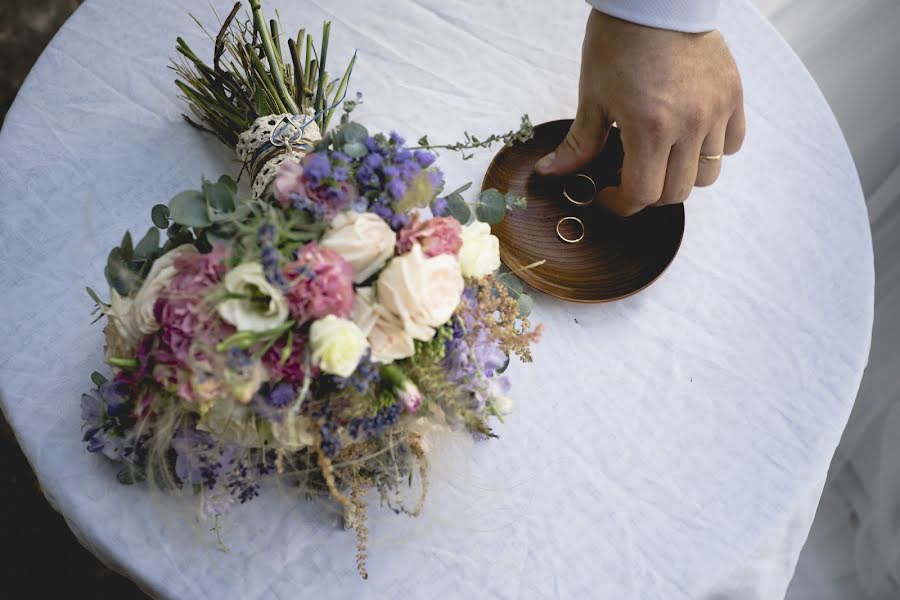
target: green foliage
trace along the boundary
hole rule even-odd
[[[468,204],[466,203],[461,194],[470,188],[473,183],[469,182],[446,195],[446,197],[449,214],[463,225],[468,224],[472,218],[472,212]]]
[[[479,202],[476,211],[477,216],[480,221],[493,225],[498,224],[503,220],[506,210],[506,203],[503,195],[495,189],[491,188],[482,192],[479,197]]]
[[[437,150],[442,149],[460,152],[464,161],[472,158],[474,154],[465,151],[476,149],[489,149],[494,143],[501,142],[508,147],[516,143],[523,143],[533,138],[533,126],[527,114],[522,116],[519,128],[502,134],[494,134],[484,139],[480,139],[466,131],[464,133],[465,141],[458,142],[453,144],[437,145],[431,144],[426,135],[418,140],[419,149]]]
[[[206,199],[203,192],[195,190],[190,190],[179,193],[170,200],[169,205],[170,216],[175,223],[187,227],[205,227],[211,224],[207,207]]]
[[[107,382],[107,378],[97,371],[93,371],[91,375],[91,379],[94,384],[99,387],[101,385]]]
[[[151,219],[154,225],[160,229],[166,229],[169,225],[169,217],[170,213],[167,205],[157,204],[151,209]]]
[[[416,350],[415,357],[428,361],[439,362],[443,360],[446,355],[446,343],[453,339],[453,329],[451,325],[447,324],[437,329],[435,336],[429,341],[425,341],[415,340],[415,346]]]

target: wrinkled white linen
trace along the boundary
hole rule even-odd
[[[868,354],[873,302],[871,237],[856,171],[834,118],[809,75],[775,31],[744,0],[724,3],[719,22],[734,51],[746,85],[748,136],[743,152],[726,160],[719,185],[696,192],[688,204],[685,238],[677,258],[659,282],[634,297],[608,305],[580,306],[537,295],[536,317],[548,326],[533,366],[512,365],[516,411],[497,430],[502,439],[434,455],[432,494],[420,519],[371,508],[370,580],[358,581],[354,566],[354,535],[338,528],[338,516],[277,488],[233,512],[223,531],[230,553],[219,552],[206,525],[190,526],[190,504],[177,498],[148,496],[141,486],[120,486],[112,466],[82,450],[78,399],[101,360],[101,327],[91,325],[85,283],[102,290],[104,257],[126,227],[141,233],[149,224],[149,207],[224,171],[238,172],[231,150],[185,126],[167,62],[178,34],[205,56],[212,55],[209,41],[191,22],[184,7],[211,23],[207,0],[152,2],[88,0],[52,41],[23,87],[0,134],[0,244],[2,405],[47,495],[88,548],[154,595],[167,598],[436,597],[676,599],[774,599],[782,596],[806,536],[832,454],[846,422]],[[514,127],[524,111],[536,122],[571,116],[576,105],[579,50],[587,6],[579,2],[464,2],[460,0],[404,0],[383,11],[356,0],[272,3],[285,25],[315,27],[324,17],[334,20],[328,59],[335,65],[361,51],[350,89],[366,92],[357,116],[373,129],[397,129],[413,141],[426,131],[434,142]],[[450,186],[481,178],[492,154],[487,151],[466,162],[445,154],[440,160]],[[232,2],[215,1],[223,14]]]

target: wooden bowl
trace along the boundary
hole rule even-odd
[[[519,277],[533,288],[564,300],[586,303],[611,301],[631,295],[645,288],[662,274],[675,257],[683,237],[685,217],[682,204],[650,208],[628,218],[617,216],[599,206],[591,181],[577,174],[587,175],[595,182],[597,191],[607,186],[618,185],[623,158],[622,146],[618,130],[613,128],[603,152],[594,162],[569,177],[545,177],[533,172],[534,164],[564,141],[572,120],[559,120],[535,126],[533,139],[525,143],[502,148],[491,162],[481,189],[493,188],[526,197],[527,208],[508,211],[502,223],[491,228],[499,239],[501,261],[513,271],[538,261],[547,260],[542,266],[518,273]],[[584,225],[584,237],[576,243],[566,243],[557,235],[557,223],[568,216],[580,218]],[[576,221],[568,220],[559,225],[563,236],[573,239],[578,237],[581,229]],[[591,203],[581,206],[567,199],[564,192],[577,201]]]

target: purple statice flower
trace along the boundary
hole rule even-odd
[[[351,420],[347,427],[347,430],[351,437],[357,439],[361,436],[367,438],[380,436],[386,430],[397,423],[403,411],[403,406],[397,402],[387,407],[383,407],[373,416],[363,417]]]
[[[247,462],[242,460],[236,464],[236,466],[226,477],[226,485],[234,498],[242,504],[250,500],[259,495],[259,484],[255,480]]]
[[[393,177],[389,182],[387,188],[389,193],[394,200],[401,200],[405,196],[407,189],[406,183],[399,177]]]
[[[347,387],[353,387],[361,393],[365,393],[369,390],[370,385],[379,379],[379,366],[371,361],[371,351],[367,350],[365,355],[359,361],[356,371],[348,378],[335,377],[335,383],[339,389],[343,389]]]
[[[320,433],[322,438],[321,449],[329,458],[333,458],[341,448],[342,444],[338,432],[338,428],[334,423],[326,422],[320,425]]]
[[[304,168],[304,174],[310,184],[314,186],[321,185],[323,181],[331,175],[331,162],[326,153],[315,153],[310,155],[308,159],[304,160],[303,164]]]
[[[414,156],[415,160],[422,168],[426,168],[430,166],[434,163],[436,159],[436,155],[432,152],[420,149],[415,151]]]
[[[296,397],[296,393],[291,385],[285,382],[281,382],[273,386],[266,396],[266,401],[270,406],[281,409],[290,405]]]
[[[365,145],[369,152],[357,165],[356,179],[360,194],[374,203],[378,202],[393,209],[397,207],[403,212],[430,202],[431,198],[443,185],[443,176],[435,169],[431,167],[434,161],[434,154],[423,150],[412,151],[404,146],[404,140],[395,131],[387,137],[381,134],[367,138]]]
[[[446,198],[440,197],[434,200],[431,206],[432,214],[436,217],[443,217],[448,215],[449,211],[448,204]]]
[[[281,258],[279,253],[275,246],[277,234],[275,227],[271,224],[265,224],[259,228],[257,237],[261,250],[261,257],[260,261],[262,265],[265,277],[269,283],[285,291],[287,288],[287,283],[283,275],[281,267]]]
[[[251,365],[252,359],[248,352],[233,345],[229,350],[226,360],[226,363],[229,369],[233,371],[240,372]]]

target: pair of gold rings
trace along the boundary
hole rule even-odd
[[[576,174],[563,190],[564,197],[574,205],[581,207],[591,204],[596,196],[597,188],[595,181],[586,174]],[[573,216],[566,216],[558,221],[556,227],[557,236],[564,242],[572,244],[582,241],[585,236],[585,227],[583,222],[580,218]],[[562,230],[572,229],[572,224],[577,225],[576,232],[571,234]],[[588,183],[590,188],[586,187]]]

